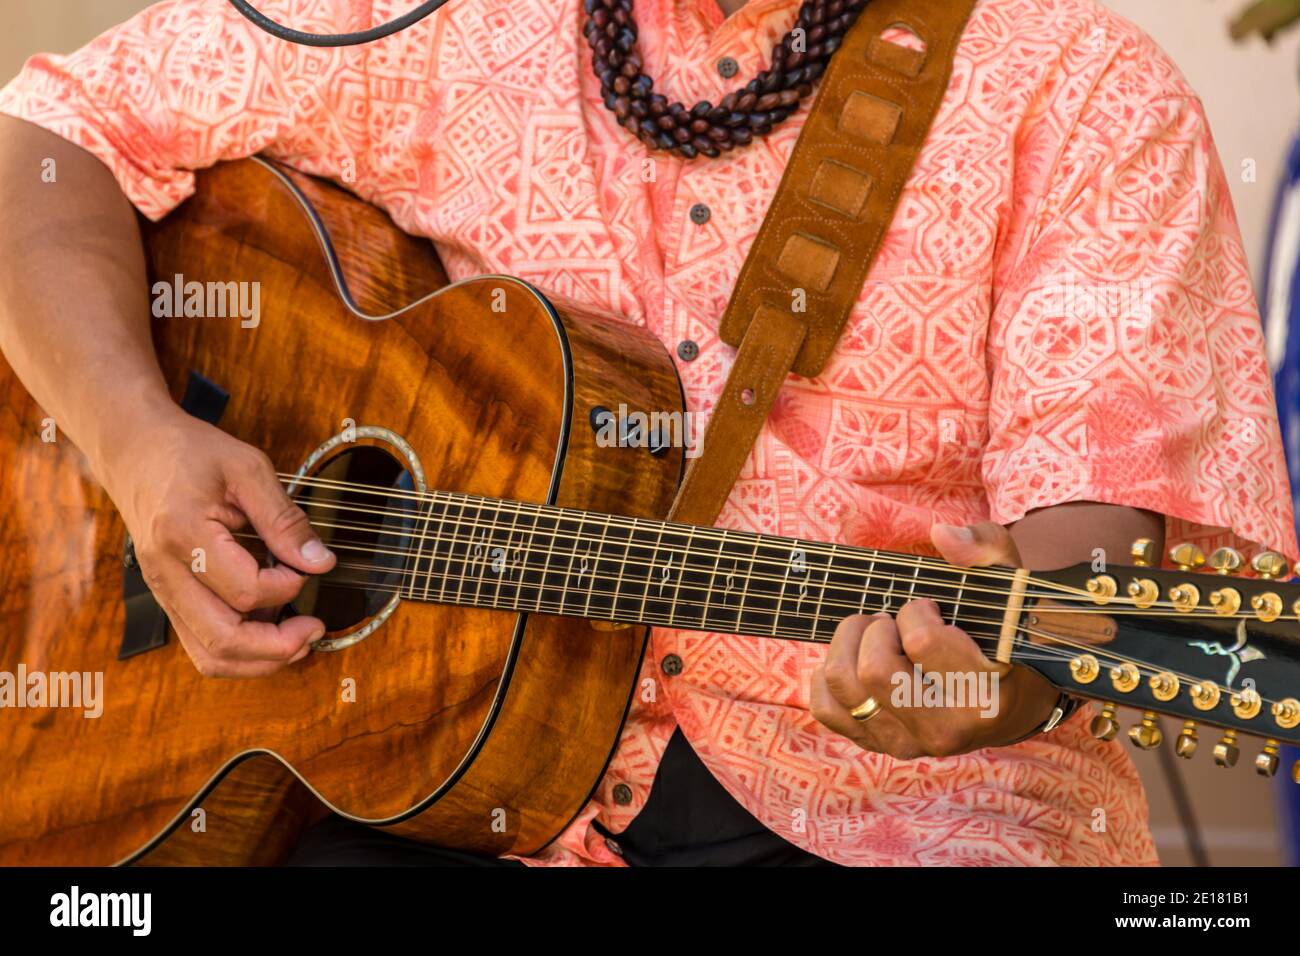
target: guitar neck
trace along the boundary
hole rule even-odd
[[[894,610],[915,597],[935,599],[946,622],[963,627],[976,638],[995,641],[1006,613],[1009,588],[999,575],[957,568],[932,558],[745,532],[591,513],[552,506],[438,492],[425,501],[410,523],[411,543],[404,556],[402,596],[407,599],[678,628],[817,642],[828,642],[840,620],[851,614]]]

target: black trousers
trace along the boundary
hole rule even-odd
[[[627,829],[615,835],[598,826],[598,831],[616,844],[624,860],[632,866],[710,866],[755,865],[832,866],[829,862],[801,850],[765,828],[718,784],[678,729],[669,742],[645,806]],[[292,866],[522,866],[516,862],[419,844],[339,817],[325,820],[308,831],[288,862]]]

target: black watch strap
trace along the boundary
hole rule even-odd
[[[1012,745],[1020,743],[1040,734],[1048,733],[1073,714],[1082,704],[1082,700],[1062,691],[1058,696],[1056,702],[1048,716],[1043,722],[1028,733],[1007,745]]]

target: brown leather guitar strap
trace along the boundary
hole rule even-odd
[[[870,0],[833,57],[767,214],[750,251],[720,325],[721,340],[738,348],[735,362],[703,436],[700,454],[692,460],[669,515],[672,521],[711,526],[721,510],[788,374],[817,376],[833,350],[857,298],[948,85],[954,53],[976,0]],[[884,40],[881,35],[894,25],[908,29],[925,45],[923,51]]]

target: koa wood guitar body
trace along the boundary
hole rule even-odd
[[[615,746],[643,651],[645,627],[400,599],[390,608],[384,588],[336,593],[328,638],[350,646],[316,652],[270,679],[233,681],[200,677],[173,634],[149,640],[150,600],[144,593],[140,621],[127,621],[125,528],[77,449],[63,437],[51,442],[45,416],[0,359],[0,584],[0,672],[103,672],[102,715],[92,719],[73,707],[0,709],[0,864],[267,864],[281,860],[306,824],[330,809],[424,841],[492,854],[533,852],[556,836],[585,803]],[[178,402],[197,387],[198,406],[218,395],[219,427],[268,453],[280,473],[335,460],[334,474],[393,482],[395,469],[423,487],[644,517],[664,516],[681,475],[681,448],[603,447],[591,422],[593,407],[678,411],[683,397],[672,363],[657,341],[639,327],[550,298],[514,279],[493,276],[450,285],[430,244],[403,234],[379,211],[332,186],[255,159],[202,171],[197,195],[159,224],[144,226],[151,282],[260,283],[260,319],[181,317],[153,319],[155,348]],[[137,649],[123,658],[124,636],[133,629]]]

